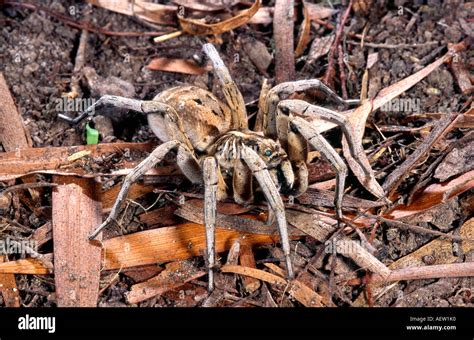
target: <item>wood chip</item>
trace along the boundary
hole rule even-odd
[[[239,256],[240,260],[240,265],[246,267],[252,268],[256,268],[256,263],[252,249],[252,247],[243,239],[240,246],[240,252]],[[252,277],[245,276],[243,279],[243,287],[247,293],[252,293],[259,289],[262,283],[257,279]]]
[[[52,197],[53,216],[52,220],[54,249],[54,266],[57,303],[59,307],[93,307],[97,305],[100,275],[101,248],[88,241],[88,236],[102,221],[102,209],[99,196],[99,189],[93,180],[65,177],[55,177],[55,183],[62,184],[54,189]]]
[[[20,299],[19,292],[14,275],[9,273],[0,274],[0,293],[2,296],[4,301],[5,307],[20,307]],[[0,256],[0,264],[3,263],[8,262],[6,256]]]
[[[307,63],[312,63],[323,57],[328,54],[331,47],[333,43],[335,38],[335,34],[330,34],[332,35],[327,35],[323,37],[318,37],[314,39],[311,45],[308,55]]]

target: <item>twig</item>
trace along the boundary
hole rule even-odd
[[[401,229],[408,230],[421,234],[428,234],[440,237],[442,239],[449,239],[455,241],[461,241],[466,240],[460,237],[451,235],[441,232],[434,230],[432,230],[414,225],[412,225],[402,222],[385,218],[383,217],[370,214],[364,214],[365,216],[376,219],[385,223],[390,226],[396,227]]]
[[[416,48],[430,46],[439,44],[439,42],[437,41],[432,41],[423,43],[415,44],[387,44],[373,43],[365,42],[363,46],[365,47],[378,48],[395,49],[412,48]],[[347,41],[348,44],[355,45],[360,45],[360,42],[351,41]]]
[[[390,174],[387,177],[383,185],[383,189],[387,192],[390,192],[396,189],[406,175],[432,147],[435,143],[451,129],[454,125],[457,115],[446,115],[430,133],[428,137],[423,142],[403,163]]]
[[[88,36],[88,32],[86,29],[82,29],[81,35],[79,44],[75,60],[75,63],[73,71],[73,75],[71,81],[71,86],[70,84],[71,92],[67,96],[73,99],[81,95],[81,90],[79,85],[79,81],[81,77],[81,72],[85,64],[85,58]]]
[[[402,269],[392,270],[388,277],[384,278],[377,274],[372,275],[368,281],[371,283],[382,283],[394,281],[408,280],[441,278],[456,277],[474,277],[474,262],[467,262],[465,263],[457,263],[437,265],[404,268]],[[366,279],[353,279],[349,280],[348,284],[352,285],[364,283],[368,283]]]
[[[348,95],[346,85],[346,75],[344,66],[344,56],[343,52],[342,47],[340,44],[338,47],[338,61],[340,77],[340,81],[341,85],[342,95],[344,99],[348,99]]]
[[[340,23],[337,29],[335,38],[330,50],[328,60],[328,67],[324,78],[324,82],[328,85],[330,85],[335,74],[334,64],[334,60],[336,52],[341,40],[344,29],[345,23],[347,20],[352,7],[352,0],[350,0],[347,8],[343,15]]]
[[[275,6],[273,30],[274,30],[275,50],[275,78],[277,84],[295,79],[295,65],[294,42],[293,34],[294,28],[293,16],[294,14],[294,0],[276,0]]]

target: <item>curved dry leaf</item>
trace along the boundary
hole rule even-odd
[[[151,70],[156,70],[170,72],[187,74],[196,75],[200,75],[206,73],[207,69],[198,65],[192,60],[188,60],[162,57],[153,59],[146,67]]]
[[[87,0],[87,2],[96,6],[115,12],[130,16],[135,16],[146,21],[166,25],[175,25],[175,15],[177,7],[173,5],[166,5],[149,2],[141,0],[133,0],[133,7],[130,1],[105,0]]]
[[[232,6],[238,1],[232,1],[231,3],[217,2],[213,0],[173,0],[172,2],[179,6],[182,6],[196,11],[211,12],[219,11]]]
[[[322,307],[323,297],[301,282],[296,280],[288,282],[282,277],[258,269],[236,265],[225,265],[221,267],[221,272],[226,273],[233,273],[251,277],[273,284],[284,286],[289,285],[286,291],[301,303],[307,307]]]
[[[446,200],[458,195],[470,189],[474,188],[474,169],[468,172],[447,182],[431,184],[418,194],[417,193],[416,198],[410,205],[400,205],[396,206],[390,211],[383,215],[384,217],[397,220],[408,217],[408,216],[420,213],[441,204]]]
[[[247,11],[241,12],[237,15],[227,20],[214,24],[207,24],[198,19],[189,19],[185,18],[178,13],[178,17],[182,30],[187,33],[193,35],[218,35],[236,28],[245,24],[255,15],[259,9],[261,4],[260,0],[257,0]]]
[[[295,58],[296,58],[302,55],[310,40],[311,22],[311,20],[305,3],[304,10],[304,19],[302,23],[301,22],[300,30],[299,39],[295,52]]]

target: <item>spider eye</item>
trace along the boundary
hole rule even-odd
[[[266,149],[264,154],[268,157],[272,155],[272,151],[270,149]]]
[[[289,115],[290,111],[288,107],[282,106],[280,106],[280,108],[281,112],[285,115]]]

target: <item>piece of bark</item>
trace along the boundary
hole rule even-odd
[[[167,264],[166,269],[156,276],[144,282],[133,285],[130,292],[127,293],[126,298],[128,302],[132,304],[140,302],[178,287],[185,283],[205,275],[206,272],[200,270],[189,261],[179,261]]]
[[[53,214],[52,220],[54,249],[54,266],[57,303],[59,307],[93,307],[97,305],[101,265],[101,247],[88,241],[88,236],[102,221],[102,209],[98,186],[93,180],[65,177],[55,177],[54,181],[60,185],[53,190],[52,200]]]
[[[330,207],[334,207],[334,192],[332,191],[309,188],[305,193],[297,197],[296,200],[301,204],[309,205]],[[382,206],[385,204],[382,202],[372,201],[366,200],[359,198],[346,194],[343,198],[342,207],[349,208],[368,209]]]
[[[268,75],[266,71],[270,65],[272,61],[272,57],[268,51],[266,45],[262,42],[250,36],[245,36],[241,38],[242,44],[243,49],[248,56],[252,63],[253,63],[260,73],[267,77]]]
[[[123,271],[123,274],[134,280],[135,283],[144,282],[142,281],[148,280],[155,276],[164,270],[163,268],[157,265],[147,265],[147,266],[131,268]]]
[[[240,247],[240,252],[239,257],[241,266],[252,268],[256,268],[256,263],[253,252],[251,246],[247,244],[246,240],[242,240]],[[246,292],[251,294],[261,287],[261,282],[257,279],[252,277],[244,276],[243,279],[243,285]]]
[[[3,74],[0,71],[0,143],[5,151],[14,151],[19,149],[32,147],[32,143],[30,135],[24,124],[23,120],[14,102]],[[12,274],[0,274],[0,291],[4,300],[5,306],[10,307],[20,307],[20,303],[19,294],[14,275]],[[9,206],[11,197],[5,195],[4,202]],[[0,263],[8,262],[8,258],[0,255]]]
[[[3,74],[0,71],[0,144],[2,144],[5,151],[14,151],[21,148],[28,148],[32,146],[31,138],[28,131],[25,126],[22,118],[16,107]]]
[[[294,39],[293,35],[294,29],[294,23],[293,19],[294,13],[294,0],[276,0],[275,6],[273,27],[275,44],[275,78],[276,84],[284,82],[295,80],[295,66],[294,43]]]
[[[470,75],[468,70],[467,70],[465,65],[461,62],[457,62],[453,61],[450,65],[453,73],[457,82],[457,83],[463,94],[468,95],[473,93],[474,91],[474,87],[472,84]]]

